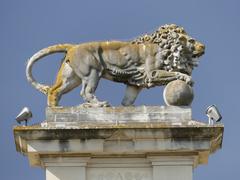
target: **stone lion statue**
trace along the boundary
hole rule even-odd
[[[198,58],[204,54],[204,45],[191,37],[185,32],[183,28],[173,24],[162,26],[152,33],[143,35],[131,41],[124,42],[122,41],[115,41],[93,42],[78,44],[61,44],[48,47],[41,50],[32,56],[28,61],[26,69],[26,75],[29,82],[39,91],[47,95],[48,99],[48,106],[52,107],[57,106],[61,96],[78,86],[82,84],[81,95],[85,101],[84,105],[92,107],[100,107],[109,106],[108,102],[104,101],[99,101],[95,95],[95,91],[101,77],[113,81],[123,83],[127,85],[125,95],[122,101],[122,105],[127,106],[132,105],[141,89],[164,85],[174,80],[180,79],[192,85],[191,75],[193,68],[198,65]],[[33,64],[42,58],[48,55],[60,52],[64,52],[65,56],[56,78],[56,82],[51,86],[39,83],[32,77],[32,70]]]

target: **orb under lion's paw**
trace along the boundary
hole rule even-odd
[[[176,80],[167,84],[167,85],[164,90],[163,94],[165,103],[170,106],[187,106],[191,105],[192,101],[193,101],[194,95],[192,87],[185,82],[181,80]]]

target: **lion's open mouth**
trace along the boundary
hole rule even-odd
[[[192,58],[198,58],[204,54],[204,51],[200,51],[202,52],[193,52]]]

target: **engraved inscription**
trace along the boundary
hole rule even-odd
[[[151,172],[149,169],[135,168],[131,169],[121,168],[104,168],[100,170],[101,169],[95,168],[91,170],[90,170],[88,174],[88,180],[151,180],[152,178]]]

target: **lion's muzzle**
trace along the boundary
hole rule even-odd
[[[194,46],[194,50],[193,55],[195,57],[199,57],[203,55],[205,51],[205,47],[202,43],[198,42],[196,42]]]

